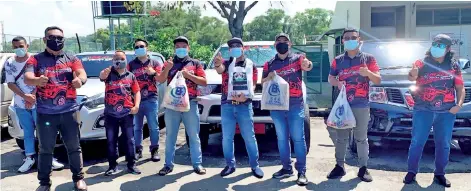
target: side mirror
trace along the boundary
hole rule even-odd
[[[199,62],[203,65],[203,69],[206,70],[207,68],[207,63],[203,61],[201,61]]]
[[[459,60],[459,64],[461,69],[464,70],[469,69],[471,66],[470,60],[462,58],[460,59]]]

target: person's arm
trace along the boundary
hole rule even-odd
[[[161,79],[157,77],[160,76],[162,73],[162,66],[164,65],[156,61],[153,62],[155,63],[153,68],[155,72],[153,79],[156,82],[162,83],[159,80]]]
[[[273,72],[269,72],[268,69],[269,68],[268,65],[270,63],[266,62],[264,65],[262,74],[262,78],[261,82],[262,84],[272,79],[274,74]]]
[[[82,62],[76,57],[74,57],[74,59],[72,63],[71,64],[71,68],[74,73],[75,73],[76,77],[80,79],[81,81],[81,82],[85,83],[87,80],[87,76],[86,72],[83,67]]]
[[[409,71],[408,76],[408,80],[411,81],[416,81],[418,77],[418,73],[419,67],[422,67],[423,66],[423,62],[421,60],[417,60],[416,62],[412,64],[412,69]]]
[[[378,85],[381,83],[381,77],[379,71],[379,67],[376,60],[372,55],[368,60],[367,67],[370,72],[369,72],[367,77],[375,84]]]
[[[202,64],[198,61],[196,65],[195,74],[189,74],[185,77],[188,79],[192,81],[198,85],[205,86],[207,86],[207,82],[206,77]]]
[[[214,66],[218,74],[221,74],[225,72],[226,70],[225,62],[223,58],[222,57],[221,53],[219,52],[215,58],[214,61]]]
[[[24,80],[25,84],[34,86],[38,86],[39,84],[39,77],[36,77],[35,73],[34,72],[34,67],[36,67],[37,63],[37,61],[34,56],[31,56],[27,61],[26,63],[27,67],[25,71],[25,76]]]
[[[313,67],[312,62],[307,59],[305,54],[302,54],[299,59],[298,62],[300,66],[303,71],[311,71]]]
[[[457,96],[457,104],[460,108],[463,104],[465,99],[465,93],[464,82],[462,76],[461,70],[456,64],[455,66],[455,79],[454,77],[455,88]]]
[[[132,87],[131,87],[134,94],[134,107],[140,108],[139,107],[141,99],[140,88],[140,87],[135,77],[133,77],[133,82]]]
[[[160,83],[161,83],[165,82],[168,78],[169,71],[171,70],[174,64],[173,63],[173,58],[171,58],[165,62],[162,68],[162,72],[158,75],[155,76],[155,80]]]
[[[258,71],[254,63],[253,68],[253,87],[255,91],[258,79]]]
[[[341,84],[340,82],[337,78],[337,77],[339,73],[337,69],[337,64],[335,59],[334,59],[331,65],[329,74],[328,81],[332,86],[339,87],[340,90],[340,86]]]

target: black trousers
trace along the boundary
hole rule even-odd
[[[121,118],[117,118],[107,115],[105,117],[105,124],[107,140],[108,154],[108,158],[109,164],[112,168],[118,166],[116,161],[119,157],[118,153],[118,142],[126,144],[125,149],[126,153],[125,154],[128,167],[133,167],[135,164],[135,147],[134,132],[133,123],[134,115],[128,115]],[[119,130],[121,126],[121,130],[123,141],[118,141]]]

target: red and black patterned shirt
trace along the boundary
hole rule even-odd
[[[150,66],[156,71],[156,75],[160,75],[160,74],[162,70],[162,64],[155,60],[149,58],[145,63],[143,63],[137,58],[133,59],[135,60],[130,61],[127,67],[128,71],[129,71],[134,74],[139,84],[141,93],[141,102],[144,101],[157,101],[158,93],[158,89],[157,84],[155,79],[155,75],[149,75],[146,73],[146,69]]]
[[[140,91],[140,87],[136,78],[131,72],[127,71],[120,75],[113,67],[108,77],[105,81],[104,79],[105,85],[105,112],[104,110],[105,115],[109,115],[116,118],[120,118],[129,115],[131,107],[134,107],[134,97],[136,93]]]
[[[206,77],[203,66],[200,61],[190,58],[188,56],[182,59],[176,57],[173,59],[174,65],[169,71],[167,82],[168,83],[170,83],[178,71],[182,71],[184,67],[188,72],[189,72],[194,75],[200,77]],[[197,84],[190,80],[186,79],[186,83],[188,90],[190,100],[191,99],[198,97]],[[163,67],[164,70],[167,65],[167,63],[166,62]]]

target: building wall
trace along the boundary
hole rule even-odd
[[[331,25],[330,24],[330,29],[335,29],[348,27],[359,28],[360,26],[360,13],[359,15],[360,7],[360,3],[358,0],[357,2],[351,1],[337,1],[335,10]],[[333,52],[334,52],[334,48],[335,40],[329,37],[328,42],[329,58],[331,61],[334,57]]]

